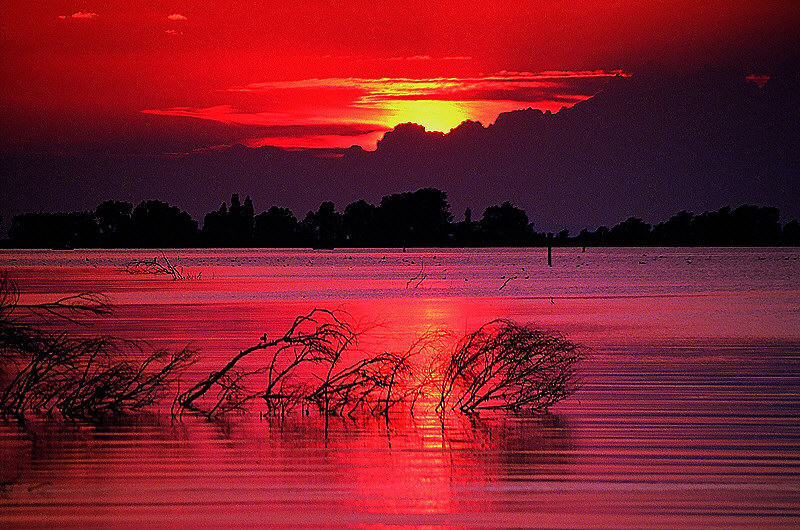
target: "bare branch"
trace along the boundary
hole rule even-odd
[[[152,261],[139,259],[133,260],[126,264],[123,270],[129,274],[136,275],[167,275],[171,276],[173,280],[180,280],[184,279],[183,272],[172,264],[163,251],[161,251],[161,261],[158,257],[154,257]]]
[[[296,318],[284,335],[272,340],[267,340],[266,334],[259,343],[239,352],[219,370],[210,373],[206,378],[177,397],[178,410],[189,409],[199,411],[210,415],[218,413],[224,409],[220,404],[220,396],[225,399],[231,394],[218,393],[216,402],[209,407],[200,406],[196,403],[214,388],[226,384],[230,373],[242,359],[262,350],[267,352],[262,367],[256,373],[266,374],[266,387],[259,393],[265,402],[270,413],[285,412],[288,402],[297,402],[296,390],[299,386],[290,384],[293,372],[299,365],[320,363],[336,354],[345,351],[355,340],[357,334],[344,318],[346,314],[342,312],[316,308],[309,313]],[[287,396],[283,391],[291,386],[294,390]],[[251,373],[238,378],[240,382]]]
[[[0,416],[22,418],[28,412],[59,414],[64,418],[98,421],[152,405],[174,381],[177,375],[194,362],[196,352],[186,349],[173,354],[160,350],[153,352],[140,361],[125,356],[120,347],[124,344],[138,348],[137,344],[106,337],[79,338],[64,332],[50,332],[30,323],[32,317],[49,317],[79,324],[78,314],[107,314],[112,310],[104,297],[87,293],[39,305],[18,305],[18,292],[12,282],[5,277],[0,282],[0,397]]]
[[[465,412],[473,412],[480,409],[495,409],[543,411],[556,402],[570,395],[575,389],[575,372],[577,363],[586,356],[584,350],[559,334],[550,334],[506,320],[496,320],[485,325],[467,336],[457,345],[445,370],[441,385],[440,412],[450,407]]]

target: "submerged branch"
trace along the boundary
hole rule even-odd
[[[104,297],[87,293],[43,304],[31,305],[18,304],[18,292],[13,282],[4,274],[0,279],[0,385],[0,416],[22,418],[28,413],[44,413],[70,419],[97,421],[135,411],[154,404],[183,370],[195,361],[195,351],[187,349],[172,353],[160,349],[145,355],[138,344],[103,336],[83,338],[64,332],[50,332],[36,325],[32,321],[48,316],[81,325],[80,315],[106,315],[112,310]],[[127,355],[122,349],[123,345],[136,350],[133,355]]]
[[[384,353],[373,357],[360,360],[335,372],[332,364],[327,377],[305,398],[314,403],[325,414],[352,415],[356,410],[363,408],[373,413],[387,414],[393,405],[401,401],[398,395],[393,395],[396,384],[400,382],[401,376],[411,370],[407,354],[402,355],[390,353]]]
[[[559,334],[547,333],[507,320],[494,320],[463,338],[454,351],[445,369],[441,387],[439,410],[454,409],[469,413],[481,409],[544,411],[556,402],[568,397],[575,389],[577,363],[585,357],[585,351]]]
[[[577,364],[585,355],[583,349],[558,334],[550,334],[506,320],[495,320],[464,337],[450,350],[445,344],[452,335],[441,330],[432,331],[414,342],[406,352],[365,355],[354,348],[360,333],[338,312],[316,309],[299,317],[283,336],[268,342],[264,336],[260,343],[241,351],[223,366],[179,396],[176,401],[176,414],[188,408],[212,417],[241,407],[257,395],[264,400],[269,415],[282,415],[303,404],[314,405],[322,415],[351,415],[359,410],[385,415],[402,403],[412,412],[419,399],[436,403],[439,413],[455,410],[466,414],[486,409],[522,411],[544,411],[553,404],[569,396],[575,389]],[[266,354],[255,357],[258,368],[249,372],[240,370],[237,365],[242,359],[263,350]],[[256,375],[260,376],[261,390],[246,392],[245,379]],[[217,397],[198,404],[214,388]],[[422,357],[427,362],[415,362]]]
[[[184,409],[199,411],[211,416],[229,409],[223,405],[222,400],[227,400],[230,394],[225,392],[218,393],[216,401],[210,406],[204,407],[196,403],[213,389],[225,385],[230,375],[241,361],[252,354],[263,350],[268,352],[259,369],[236,378],[237,394],[243,389],[243,379],[256,373],[266,375],[266,387],[258,393],[265,401],[270,413],[285,409],[287,396],[282,391],[290,386],[296,389],[299,385],[290,385],[294,370],[299,366],[310,363],[320,363],[344,351],[355,341],[357,334],[350,324],[344,319],[344,312],[321,309],[314,309],[310,313],[296,318],[288,330],[278,338],[268,341],[265,334],[259,343],[239,352],[220,369],[212,372],[205,378],[177,397],[175,411],[178,415]],[[296,401],[294,391],[289,394],[290,401]]]
[[[180,280],[184,279],[183,272],[171,263],[163,251],[161,253],[161,261],[158,257],[154,257],[152,261],[139,259],[133,260],[126,264],[124,269],[128,274],[137,275],[169,275],[175,280]]]
[[[343,312],[317,308],[295,319],[283,335],[269,340],[266,335],[175,397],[172,410],[174,417],[189,409],[213,417],[241,410],[255,400],[263,400],[268,414],[283,416],[297,407],[315,406],[323,415],[351,415],[358,411],[388,416],[400,404],[412,412],[420,400],[436,404],[440,413],[451,411],[471,413],[487,409],[519,411],[543,411],[575,391],[577,363],[586,356],[584,350],[558,333],[548,333],[508,320],[495,320],[466,335],[452,347],[452,335],[436,329],[418,338],[405,352],[366,354],[356,348],[363,331]],[[15,284],[0,274],[0,417],[22,417],[31,411],[75,419],[98,421],[153,405],[197,359],[195,350],[143,352],[139,344],[106,337],[80,337],[64,332],[51,332],[33,323],[44,317],[80,324],[80,315],[104,315],[112,310],[105,298],[87,293],[39,305],[21,305]]]

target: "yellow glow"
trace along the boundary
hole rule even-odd
[[[380,121],[388,127],[392,127],[400,123],[412,122],[424,126],[427,131],[433,131],[448,132],[471,117],[467,105],[457,101],[423,100],[399,100],[382,102],[381,106],[383,111]]]

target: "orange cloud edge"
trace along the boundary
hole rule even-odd
[[[241,129],[241,138],[236,142],[250,147],[273,146],[289,149],[304,148],[347,148],[355,145],[372,151],[382,136],[397,124],[410,122],[422,125],[429,131],[447,132],[469,119],[489,126],[503,112],[529,107],[554,112],[589,98],[601,90],[610,78],[631,76],[622,70],[590,70],[592,71],[502,72],[472,77],[410,78],[317,78],[286,81],[256,82],[241,86],[233,86],[218,92],[219,104],[202,107],[177,106],[168,108],[142,110],[145,114],[212,121]],[[234,96],[242,105],[237,107],[228,102]]]

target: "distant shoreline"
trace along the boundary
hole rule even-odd
[[[466,210],[462,221],[454,222],[446,192],[433,188],[424,189],[385,196],[377,206],[361,200],[348,204],[341,213],[328,201],[322,203],[316,212],[310,210],[301,221],[289,209],[273,206],[257,215],[249,195],[242,202],[236,193],[217,210],[205,214],[202,227],[186,211],[158,200],[144,201],[137,206],[124,201],[104,201],[93,211],[18,214],[12,218],[8,238],[0,241],[0,248],[67,250],[81,248],[309,248],[323,250],[338,248],[372,248],[621,247],[800,247],[800,223],[795,219],[781,226],[779,209],[767,206],[742,205],[734,209],[726,207],[696,215],[684,210],[653,226],[637,217],[631,217],[611,227],[601,226],[592,231],[585,229],[572,236],[567,229],[557,233],[536,231],[526,212],[508,202],[486,208],[480,220],[473,220],[471,209]]]

